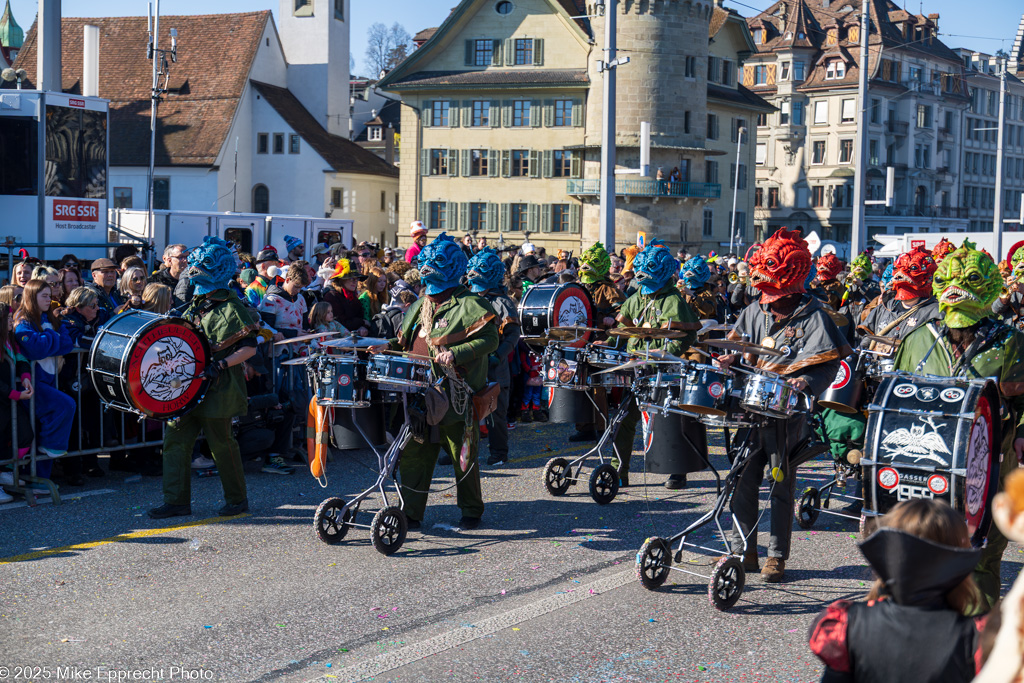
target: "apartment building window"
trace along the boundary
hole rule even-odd
[[[763,44],[764,40],[764,28],[756,28],[752,30],[752,34],[753,42],[758,45]]]
[[[429,228],[433,230],[443,230],[447,229],[447,217],[448,202],[429,202]]]
[[[431,120],[430,125],[434,127],[449,127],[450,102],[445,100],[434,100],[431,106]]]
[[[723,59],[721,63],[721,84],[730,87],[734,84],[734,76],[735,64],[730,60],[725,60]]]
[[[825,198],[824,186],[813,186],[811,189],[811,206],[814,208],[820,208],[824,206]]]
[[[801,126],[804,125],[804,102],[792,102],[792,124]]]
[[[757,166],[762,166],[766,164],[767,150],[767,143],[757,143],[756,148],[756,153],[755,162]]]
[[[491,103],[487,100],[478,100],[472,102],[472,127],[490,127]]]
[[[313,16],[313,0],[294,0],[294,4],[293,15],[298,16]]]
[[[834,59],[827,62],[826,69],[826,80],[837,80],[845,78],[846,72],[845,62],[840,59]]]
[[[696,74],[696,56],[686,56],[684,64],[684,73],[685,77],[690,78],[694,78]]]
[[[718,116],[714,114],[707,114],[707,138],[710,140],[717,140],[719,136]]]
[[[781,102],[780,113],[780,125],[789,125],[791,121],[791,113],[792,107],[791,102],[787,101]]]
[[[469,226],[465,226],[468,232],[483,232],[487,231],[487,226],[488,204],[484,202],[472,202],[469,207]]]
[[[343,188],[331,188],[331,201],[330,205],[332,209],[341,209],[343,200]]]
[[[849,123],[854,122],[856,114],[856,99],[843,99],[841,106],[841,123]]]
[[[881,101],[876,98],[871,98],[870,121],[873,124],[880,124],[881,108]]]
[[[812,142],[812,164],[820,165],[825,163],[826,151],[826,140],[818,140]]]
[[[437,176],[449,174],[449,150],[445,149],[430,149],[430,175]]]
[[[803,81],[805,77],[805,66],[804,62],[800,61],[793,61],[793,79],[796,81]]]
[[[552,177],[571,177],[572,173],[572,164],[573,152],[564,150],[555,150],[552,155]]]
[[[478,39],[473,42],[473,66],[488,66],[492,64],[494,52],[494,41],[490,39]]]
[[[383,139],[382,130],[382,126],[374,125],[367,128],[369,141],[380,141]]]
[[[756,124],[759,127],[766,127],[768,124],[768,114],[763,112],[758,114],[757,113]]]
[[[300,153],[300,136],[296,134],[289,134],[289,154],[296,154]]]
[[[711,160],[705,160],[705,182],[715,184],[719,183],[718,166],[718,162]]]
[[[683,126],[684,130],[684,133],[689,134],[691,131],[691,111],[684,111],[684,122]]]
[[[933,128],[933,106],[920,104],[917,107],[917,128]]]
[[[554,127],[569,127],[574,125],[573,116],[573,100],[555,100],[554,107]]]
[[[780,74],[779,81],[786,81],[790,80],[791,68],[791,62],[786,61],[781,63]]]
[[[257,138],[257,154],[267,154],[269,146],[269,137],[267,133],[258,133]]]
[[[951,109],[944,112],[944,127],[947,132],[952,133],[954,129],[954,113]]]
[[[334,17],[335,19],[343,22],[345,19],[345,0],[334,0]]]
[[[869,141],[869,164],[876,166],[880,165],[879,152],[879,144],[878,140],[873,139]]]
[[[153,182],[153,209],[158,210],[170,210],[170,183],[171,181],[169,177],[154,177]]]
[[[705,208],[703,211],[703,224],[702,233],[704,237],[709,237],[713,235],[713,210],[709,208]]]
[[[828,124],[828,101],[825,100],[814,102],[814,118],[813,123],[816,125]]]
[[[754,204],[755,208],[761,208],[763,204],[763,188],[759,187],[755,187]]]
[[[528,204],[524,203],[514,203],[509,205],[509,230],[513,232],[525,232],[528,228]]]
[[[736,188],[737,174],[737,168],[736,164],[730,164],[729,183],[730,190]],[[739,181],[738,189],[743,190],[746,186],[746,168],[744,164],[740,164],[738,177]]]
[[[754,85],[765,85],[767,82],[767,65],[756,65],[754,68]]]
[[[570,217],[571,213],[569,204],[551,204],[551,232],[570,232]]]
[[[273,136],[273,154],[284,154],[284,133],[274,133]]]
[[[839,162],[841,164],[847,164],[852,163],[853,156],[854,140],[852,139],[840,139]]]
[[[513,127],[529,127],[531,124],[531,100],[515,100],[513,103]]]
[[[516,177],[528,177],[530,173],[530,150],[511,150],[511,176]]]
[[[768,208],[778,208],[779,202],[779,187],[770,187],[768,193]]]
[[[720,82],[720,67],[721,61],[718,57],[710,56],[708,58],[708,67],[707,78],[708,82],[715,83]]]
[[[533,65],[533,55],[534,47],[532,39],[524,39],[520,38],[514,40],[514,65]]]
[[[469,151],[471,156],[470,173],[471,176],[489,176],[489,151],[486,149],[474,149]]]

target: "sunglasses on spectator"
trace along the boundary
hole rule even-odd
[[[359,257],[364,258],[370,258],[372,254],[368,253],[361,253],[360,252]]]
[[[73,268],[77,269],[79,265],[77,262],[70,261],[63,264],[63,268]]]

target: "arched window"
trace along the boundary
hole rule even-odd
[[[252,209],[254,213],[270,213],[269,202],[269,190],[264,184],[257,184],[253,189]]]

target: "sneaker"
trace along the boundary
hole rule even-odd
[[[761,573],[762,580],[766,583],[777,583],[782,582],[784,578],[785,560],[773,557],[768,557]]]
[[[488,465],[499,466],[508,463],[508,456],[505,454],[491,454],[486,461]]]
[[[153,519],[162,519],[177,516],[189,516],[192,514],[190,505],[181,505],[165,504],[148,511],[148,516]]]
[[[218,510],[218,516],[235,516],[249,511],[249,507],[247,499],[243,499],[241,502],[234,504],[226,504]]]
[[[509,431],[510,431],[514,430],[516,426],[515,422],[507,422],[507,427]]]
[[[54,458],[59,458],[67,455],[67,450],[61,450],[45,448],[40,446],[38,450],[41,454],[47,457]]]
[[[201,455],[191,461],[191,469],[204,469],[211,468],[215,466],[215,462],[211,459]]]
[[[261,468],[261,472],[273,474],[288,475],[293,474],[294,470],[293,468],[285,463],[283,456],[276,455],[268,458],[267,463]]]
[[[577,432],[568,437],[568,442],[573,443],[597,441],[597,435],[596,431],[588,430],[589,431]]]
[[[540,409],[535,408],[533,411],[533,418],[534,422],[544,423],[548,422],[548,417],[546,413]]]
[[[7,493],[0,489],[0,504],[12,502],[15,498],[13,496]]]
[[[5,486],[14,486],[14,477],[12,472],[4,471],[0,473],[0,485]],[[24,481],[20,479],[19,483],[24,486]]]

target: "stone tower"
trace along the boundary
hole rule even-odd
[[[704,152],[707,123],[707,86],[709,26],[714,0],[618,0],[617,43],[618,55],[630,57],[630,63],[617,68],[617,96],[616,119],[617,161],[619,168],[639,168],[640,122],[649,121],[652,127],[651,176],[619,175],[616,182],[616,248],[633,244],[639,231],[672,245],[693,245],[700,242],[702,212],[706,194],[714,190],[704,186]],[[588,69],[591,85],[587,102],[585,179],[591,179],[586,188],[591,191],[599,178],[603,107],[603,76],[597,65],[604,57],[605,17],[594,17],[591,21],[597,45],[591,54]],[[599,197],[591,193],[580,196],[583,202],[583,244],[588,245],[599,239]],[[660,185],[654,181],[660,167],[667,182],[672,168],[679,168],[686,183]],[[588,3],[588,15],[598,14],[594,2]]]

